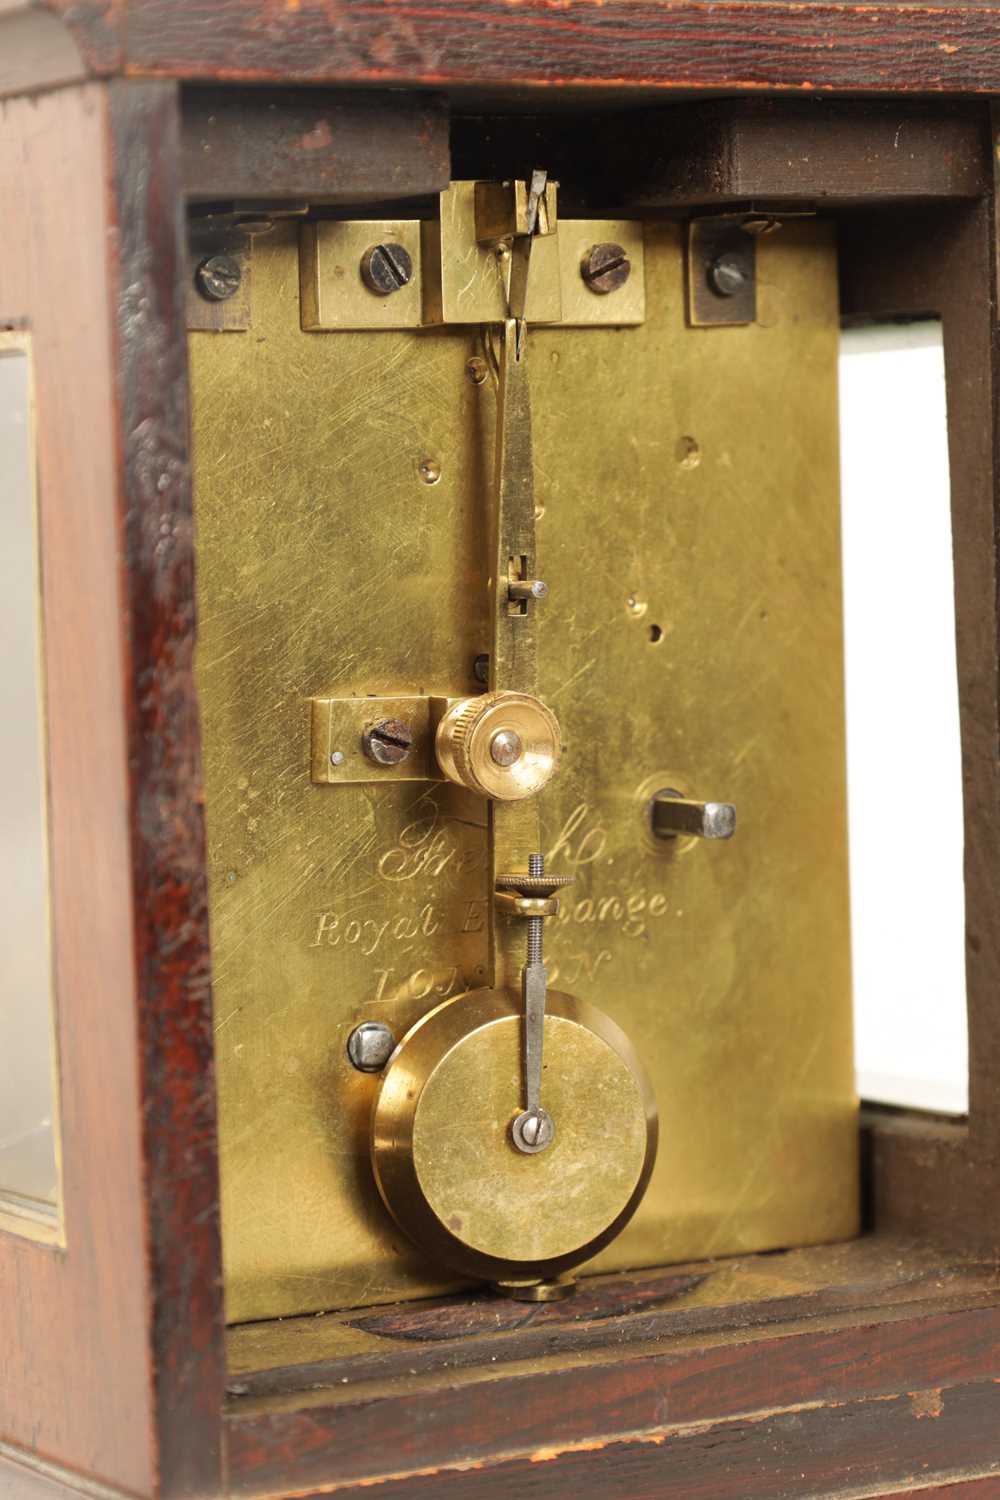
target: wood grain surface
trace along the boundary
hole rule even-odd
[[[913,1283],[884,1276],[852,1299],[750,1297],[714,1318],[645,1303],[573,1322],[552,1315],[486,1334],[467,1305],[437,1338],[388,1313],[353,1330],[387,1346],[365,1366],[317,1357],[310,1375],[278,1363],[256,1369],[223,1411],[224,1355],[199,741],[191,662],[195,633],[183,297],[181,136],[178,91],[165,80],[68,87],[0,105],[0,180],[6,223],[0,242],[0,325],[30,326],[36,344],[55,945],[66,1179],[66,1251],[0,1234],[0,1440],[0,1493],[27,1500],[53,1493],[214,1498],[224,1489],[223,1437],[228,1444],[232,1495],[378,1494],[389,1500],[575,1496],[575,1500],[918,1495],[981,1500],[1000,1494],[1000,1298],[979,1267],[958,1287],[944,1258],[940,1277],[906,1246],[898,1254]],[[515,85],[589,89],[587,108],[669,88],[1000,91],[1000,9],[989,6],[854,6],[690,0],[377,3],[122,0],[74,5],[56,4],[91,70],[263,81],[416,83],[488,93]],[[817,151],[832,182],[842,162],[843,309],[855,316],[942,314],[948,375],[967,842],[971,1080],[970,1126],[873,1113],[867,1127],[874,1222],[993,1255],[1000,1240],[1000,1037],[994,1000],[1000,986],[997,610],[995,225],[985,174],[986,112],[940,116],[950,155],[920,169],[937,135],[924,114],[913,157],[868,162],[888,195],[939,202],[858,210],[867,188],[854,151],[838,157],[823,134],[782,170],[789,195],[809,181],[801,161]],[[736,195],[775,171],[773,136],[741,129],[730,141],[728,190]],[[665,1298],[704,1295],[698,1272],[669,1275]],[[230,158],[236,184],[249,160],[241,147]],[[28,8],[0,0],[0,25]],[[80,1471],[68,1488],[48,1463]],[[665,169],[658,190],[667,211],[673,186]],[[11,1460],[15,1448],[42,1464],[33,1470]]]
[[[185,93],[182,130],[184,193],[192,200],[300,198],[312,204],[351,203],[432,195],[447,187],[449,179],[449,116],[446,102],[438,96],[384,91],[351,94],[313,89],[191,88]]]
[[[58,1252],[0,1232],[0,1438],[144,1494],[154,1480],[147,1245],[144,1217],[138,1038],[138,995],[133,944],[132,836],[127,780],[128,749],[125,714],[126,649],[123,634],[113,293],[107,264],[107,96],[100,85],[86,85],[0,105],[0,192],[6,209],[0,242],[0,323],[26,320],[34,339],[48,725],[51,862],[67,1250]]]
[[[359,1494],[378,1479],[379,1494],[527,1495],[640,1496],[760,1497],[874,1493],[913,1481],[1000,1468],[994,1432],[1000,1412],[1000,1388],[994,1374],[998,1315],[996,1309],[936,1315],[926,1310],[895,1321],[838,1330],[779,1330],[716,1353],[691,1350],[532,1372],[422,1388],[334,1406],[321,1403],[231,1418],[228,1424],[233,1494],[250,1496],[325,1484]],[[971,1343],[957,1358],[953,1334]],[[388,1428],[394,1436],[388,1447],[380,1437]]]
[[[602,91],[681,89],[761,89],[887,92],[985,92],[1000,88],[1000,11],[990,5],[781,3],[777,0],[535,0],[370,0],[346,5],[314,0],[128,0],[126,67],[182,77],[447,86],[477,89],[570,86]]]
[[[123,704],[127,724],[134,958],[137,979],[145,1190],[148,1220],[155,1434],[161,1500],[213,1492],[220,1483],[219,1413],[224,1379],[223,1318],[213,1043],[200,741],[193,664],[196,635],[184,280],[186,256],[181,215],[179,111],[176,86],[115,81],[109,88],[114,228],[110,271],[116,294],[120,539],[126,649]]]
[[[0,1234],[0,1344],[4,1351],[0,1438],[139,1495],[182,1496],[217,1491],[223,1360],[208,953],[198,735],[191,667],[195,636],[179,187],[179,133],[175,85],[119,83],[78,87],[3,106],[0,177],[9,218],[0,249],[0,318],[28,324],[33,334],[37,368],[39,470],[46,647],[55,965],[62,1081],[66,1251],[54,1251]]]
[[[451,1464],[447,1469],[385,1482],[376,1487],[380,1500],[513,1500],[548,1500],[571,1495],[576,1500],[806,1500],[887,1496],[902,1491],[923,1496],[943,1491],[944,1500],[990,1500],[999,1493],[993,1432],[1000,1412],[1000,1387],[992,1379],[942,1391],[916,1391],[892,1398],[844,1403],[833,1408],[809,1408],[651,1433],[630,1441],[593,1439],[564,1449],[547,1444],[529,1455],[487,1464]],[[948,1482],[962,1471],[983,1477],[978,1488],[961,1485],[955,1498]],[[372,1493],[366,1484],[335,1491],[354,1500]],[[324,1491],[297,1491],[302,1500]]]
[[[1000,90],[1000,7],[975,0],[852,4],[823,0],[551,0],[351,0],[347,5],[328,0],[44,0],[48,11],[62,19],[92,74],[153,74],[181,79],[428,86],[484,95],[504,89],[550,90],[554,84],[589,91],[595,99],[696,90],[891,93],[988,93]],[[32,12],[32,0],[3,0],[0,12]]]
[[[705,1494],[738,1494],[769,1473],[770,1454],[785,1445],[800,1466],[802,1486],[787,1493],[827,1494],[831,1474],[808,1457],[814,1442],[825,1443],[851,1473],[863,1474],[879,1410],[915,1391],[913,1421],[943,1412],[942,1392],[995,1380],[1000,1317],[993,1265],[949,1264],[902,1242],[874,1240],[684,1268],[672,1277],[656,1272],[591,1281],[576,1312],[521,1308],[522,1326],[506,1326],[507,1304],[492,1296],[247,1327],[231,1334],[232,1392],[226,1415],[231,1485],[236,1496],[376,1481],[390,1494],[406,1475],[415,1495],[431,1472],[461,1495],[504,1493],[488,1475],[502,1472],[512,1491],[530,1493],[539,1462],[555,1496],[584,1483],[584,1493],[632,1494],[630,1460],[622,1447],[645,1435],[635,1454],[638,1494],[681,1493],[705,1463]],[[958,1403],[952,1456],[940,1460],[940,1473],[962,1470],[967,1433]],[[920,1432],[897,1406],[896,1436],[915,1454]],[[984,1468],[1000,1458],[985,1437],[967,1460]],[[594,1479],[577,1473],[576,1456],[599,1451]],[[856,1453],[841,1414],[850,1407],[861,1422]],[[708,1456],[718,1443],[727,1449],[724,1472]],[[885,1478],[905,1480],[916,1470],[888,1466]],[[798,1448],[799,1420],[809,1426],[808,1446]],[[699,1434],[716,1435],[702,1451]]]

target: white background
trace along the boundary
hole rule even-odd
[[[842,336],[840,366],[842,490],[850,844],[857,1080],[862,1098],[959,1114],[967,1110],[967,1031],[965,1006],[962,802],[944,372],[939,323],[927,323],[847,329]]]

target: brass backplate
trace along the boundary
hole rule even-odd
[[[527,353],[534,410],[539,573],[551,586],[539,635],[539,691],[563,726],[563,763],[539,799],[549,869],[577,876],[546,936],[550,983],[604,1009],[629,1035],[652,1079],[661,1118],[659,1158],[646,1196],[629,1227],[593,1264],[605,1270],[836,1239],[857,1229],[857,1149],[850,1013],[837,447],[837,284],[832,229],[801,220],[758,241],[758,322],[711,333],[686,327],[683,229],[670,223],[645,226],[645,324],[629,328],[531,328]],[[486,961],[486,804],[450,783],[395,781],[318,785],[310,777],[311,698],[476,693],[473,661],[487,646],[487,516],[495,393],[466,372],[478,333],[461,327],[308,335],[300,325],[297,231],[281,225],[254,246],[254,337],[192,336],[201,690],[206,779],[227,1309],[232,1322],[432,1294],[450,1282],[393,1228],[376,1193],[367,1151],[375,1078],[350,1068],[345,1039],[360,1019],[386,1020],[398,1036],[441,999],[482,983]],[[647,801],[661,788],[736,803],[740,826],[731,842],[655,841]]]

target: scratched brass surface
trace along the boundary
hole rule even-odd
[[[550,868],[577,876],[545,938],[551,983],[605,1009],[636,1043],[656,1090],[662,1131],[655,1175],[634,1220],[595,1263],[604,1270],[832,1239],[856,1229],[856,1127],[851,1055],[836,429],[837,282],[830,230],[801,221],[759,241],[759,322],[746,328],[687,329],[679,228],[646,226],[646,324],[632,328],[532,328],[527,342],[534,416],[539,575],[551,584],[539,635],[539,694],[559,716],[566,750],[538,804]],[[199,668],[205,749],[228,1317],[232,1322],[433,1293],[446,1283],[391,1227],[373,1184],[365,1140],[376,1081],[349,1068],[343,1043],[357,1020],[386,1018],[399,1034],[442,997],[483,982],[486,969],[486,808],[475,796],[442,782],[317,787],[310,781],[310,696],[474,692],[473,659],[489,642],[485,587],[494,393],[466,377],[474,330],[301,333],[295,231],[282,227],[255,245],[253,331],[191,335],[200,623]],[[738,805],[738,833],[730,843],[655,845],[642,818],[645,799],[661,786]],[[425,458],[442,465],[437,484],[420,475]]]
[[[421,227],[418,220],[366,220],[348,221],[327,220],[301,225],[300,296],[303,328],[315,329],[395,329],[421,326]],[[372,295],[362,280],[359,267],[367,249],[380,242],[398,243],[410,254],[413,278],[389,296]]]
[[[476,240],[475,182],[459,180],[439,195],[438,215],[422,222],[423,312],[425,324],[477,323],[503,319],[507,314],[507,295],[511,266],[510,255],[497,255],[497,247]],[[558,322],[562,314],[559,236],[539,235],[534,243],[526,306],[527,318],[539,322]]]

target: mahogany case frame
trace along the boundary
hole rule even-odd
[[[35,350],[48,696],[55,958],[62,1085],[66,1250],[0,1234],[0,1492],[17,1500],[60,1494],[148,1497],[367,1495],[483,1500],[515,1494],[626,1497],[916,1494],[970,1500],[1000,1496],[1000,1007],[1000,799],[998,795],[998,358],[993,95],[1000,95],[1000,6],[705,0],[441,0],[433,7],[383,0],[339,6],[314,0],[0,0],[0,326],[30,327]],[[221,1283],[210,982],[197,702],[185,309],[185,204],[252,197],[355,205],[427,199],[455,176],[521,169],[542,139],[552,171],[578,186],[573,211],[682,215],[694,208],[812,204],[838,220],[845,317],[941,315],[947,371],[966,828],[970,1097],[967,1123],[870,1110],[864,1126],[868,1233],[852,1245],[597,1282],[568,1316],[535,1309],[503,1329],[481,1298],[384,1315],[385,1354],[360,1367],[331,1360],[302,1319],[301,1357],[228,1384]]]

